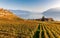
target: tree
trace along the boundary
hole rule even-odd
[[[41,21],[44,21],[45,17],[43,15]]]

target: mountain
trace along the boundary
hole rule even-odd
[[[52,9],[47,9],[49,10],[45,11],[42,13],[44,16],[54,18],[56,20],[60,20],[60,8],[50,8]]]
[[[9,10],[18,16],[25,19],[32,19],[41,18],[43,15],[40,13],[33,12],[21,10]]]
[[[28,17],[31,13],[32,12],[22,10],[9,10],[18,16],[22,18],[27,18],[27,15]]]
[[[21,19],[22,21],[22,18],[19,17],[14,14],[8,10],[6,9],[0,8],[0,20],[4,20],[2,19],[7,20],[20,20]]]
[[[60,20],[60,8],[52,8],[47,10],[42,13],[34,13],[29,11],[19,10],[9,10],[18,16],[25,19],[37,19],[43,17],[41,16],[46,16],[48,18],[53,18],[55,20]]]

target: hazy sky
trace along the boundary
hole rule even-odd
[[[60,7],[60,0],[0,0],[0,8],[10,9],[21,10],[25,10],[35,12],[41,12],[50,8]]]

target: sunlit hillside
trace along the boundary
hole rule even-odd
[[[11,20],[20,20],[18,19],[22,20],[24,19],[17,17],[19,16],[14,15],[13,13],[6,9],[0,8],[0,20],[4,19],[8,20],[6,19]]]
[[[38,26],[37,22],[33,21],[32,21],[28,20],[30,21],[26,20],[22,20],[24,19],[18,17],[11,12],[5,9],[0,9],[0,38],[28,38],[33,37],[34,33],[35,33]]]

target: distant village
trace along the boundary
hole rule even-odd
[[[38,19],[29,19],[31,20],[42,21],[54,21],[53,18],[46,18],[43,16],[42,18]]]

